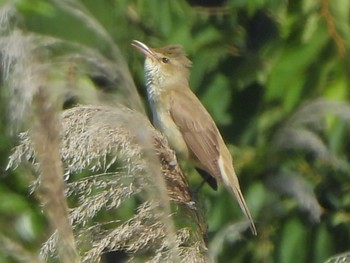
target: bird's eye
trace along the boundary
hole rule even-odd
[[[169,59],[165,57],[163,57],[162,60],[163,63],[168,63],[169,61]]]

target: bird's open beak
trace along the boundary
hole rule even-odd
[[[158,60],[158,57],[148,46],[141,42],[136,40],[133,40],[131,45],[133,46],[142,52],[144,55],[153,60],[153,59]]]

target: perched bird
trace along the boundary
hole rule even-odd
[[[172,45],[161,48],[151,48],[139,41],[135,40],[131,44],[141,51],[146,57],[144,68],[145,73],[148,98],[153,116],[153,124],[158,129],[167,137],[170,145],[179,159],[187,160],[199,169],[199,173],[209,175],[208,182],[213,188],[216,188],[216,181],[223,182],[224,186],[235,196],[244,214],[249,221],[251,230],[255,236],[257,232],[252,217],[242,194],[237,176],[234,169],[231,155],[224,142],[220,133],[213,120],[205,108],[189,87],[189,70],[191,66],[191,62],[184,53],[181,46],[177,45]]]

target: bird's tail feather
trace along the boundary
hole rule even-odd
[[[233,192],[238,202],[241,209],[248,220],[250,225],[250,228],[253,234],[254,235],[256,236],[257,235],[257,231],[252,217],[249,210],[242,193],[240,189],[233,186],[232,188],[232,192]]]
[[[253,235],[257,235],[257,231],[252,217],[248,207],[241,191],[238,179],[233,167],[232,164],[228,168],[224,163],[220,157],[219,162],[219,166],[221,171],[221,175],[223,182],[225,186],[235,197],[238,202],[239,205],[245,216],[248,220],[250,225],[250,228],[253,234]]]

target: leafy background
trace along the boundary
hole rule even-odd
[[[235,201],[223,189],[213,193],[206,185],[199,193],[204,200],[209,231],[208,236],[210,253],[217,262],[325,262],[328,258],[350,250],[350,205],[349,126],[350,112],[349,95],[350,65],[349,54],[350,32],[350,2],[346,0],[306,0],[285,1],[271,0],[183,1],[102,0],[60,1],[29,0],[3,1],[0,23],[3,36],[15,27],[29,35],[48,36],[65,41],[65,45],[49,52],[56,64],[55,56],[74,52],[74,44],[97,51],[107,59],[116,55],[110,44],[115,43],[127,63],[141,98],[145,97],[142,56],[129,45],[134,38],[155,47],[176,43],[182,45],[193,62],[190,85],[214,118],[233,155],[243,191],[257,225],[258,236],[253,238],[248,231],[243,233],[237,230],[243,217]],[[20,167],[14,171],[5,170],[12,147],[16,144],[16,137],[9,132],[12,126],[8,104],[6,85],[1,85],[0,157],[2,178],[0,184],[0,230],[2,235],[16,240],[30,251],[36,252],[47,235],[47,222],[37,201],[29,192],[28,170]],[[121,91],[110,87],[103,78],[90,76],[76,81],[99,84],[103,93],[118,95]],[[2,26],[8,13],[8,5],[17,12],[7,29]],[[56,78],[67,79],[71,68],[57,67]],[[200,184],[200,178],[192,169],[186,168],[193,186]],[[2,248],[0,254],[1,262],[14,262],[6,249]],[[93,69],[74,69],[94,73],[98,71],[98,66]],[[104,97],[103,103],[112,103]],[[126,105],[136,105],[126,100]]]

